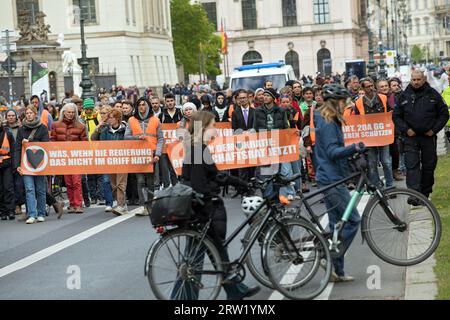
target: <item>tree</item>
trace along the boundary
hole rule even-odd
[[[426,53],[424,49],[417,45],[414,45],[411,49],[411,57],[414,63],[417,64],[424,60],[425,58]]]
[[[176,62],[178,66],[183,66],[186,74],[199,74],[201,69],[201,64],[204,62],[207,75],[217,75],[221,73],[218,67],[221,61],[220,52],[221,44],[221,40],[219,36],[215,35],[215,26],[209,22],[206,12],[201,4],[191,4],[189,0],[171,0],[171,15],[172,25],[173,43]]]

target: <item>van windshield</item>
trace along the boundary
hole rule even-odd
[[[274,88],[278,90],[283,88],[287,81],[287,77],[283,73],[278,75],[271,75],[251,77],[241,78],[236,78],[232,80],[231,87],[233,91],[240,89],[250,90],[254,91],[259,88],[263,88],[264,82],[266,80],[273,82]]]

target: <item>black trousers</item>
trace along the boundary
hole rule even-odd
[[[7,216],[11,214],[14,214],[15,210],[15,202],[14,181],[13,170],[11,166],[5,167],[0,167],[0,216]]]
[[[127,187],[126,191],[127,199],[133,203],[137,203],[139,199],[138,194],[137,183],[137,179],[136,174],[132,173],[133,174],[128,174],[128,180]]]
[[[394,143],[390,145],[390,152],[392,159],[392,167],[393,171],[395,171],[399,169],[400,156],[398,144],[398,139],[399,138],[395,137]]]
[[[434,182],[434,172],[437,166],[438,157],[437,156],[437,136],[432,137],[419,136],[415,137],[404,137],[405,164],[407,169],[407,187],[422,193],[427,197],[432,193]]]
[[[173,187],[174,186],[178,183],[178,179],[176,174],[171,163],[167,154],[163,154],[161,157],[159,164],[160,172],[161,176],[162,174],[162,179],[164,188],[168,188],[171,183]]]
[[[25,191],[23,179],[21,175],[16,171],[13,175],[14,179],[15,202],[16,206],[21,206],[26,203],[25,202]]]

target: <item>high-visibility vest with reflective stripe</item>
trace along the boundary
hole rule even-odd
[[[0,163],[4,162],[3,161],[11,158],[10,155],[11,150],[10,149],[10,145],[9,141],[6,130],[4,133],[4,138],[2,144],[0,148]]]
[[[356,107],[358,110],[360,115],[365,115],[365,109],[364,107],[363,96],[356,101]],[[378,94],[378,95],[382,102],[385,112],[385,113],[389,112],[387,110],[387,96],[380,94]]]
[[[158,128],[160,124],[159,118],[152,116],[149,120],[145,134],[144,133],[139,121],[134,117],[130,118],[129,121],[133,136],[141,136],[143,135],[147,137],[150,143],[152,151],[157,149],[158,137]]]
[[[314,110],[315,110],[314,106],[312,106],[310,112],[310,135],[311,141],[313,146],[315,146],[316,140],[316,135],[314,119]]]

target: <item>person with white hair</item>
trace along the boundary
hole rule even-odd
[[[411,82],[403,93],[398,97],[393,117],[395,125],[404,137],[404,141],[405,161],[407,169],[407,187],[422,193],[428,198],[433,191],[434,179],[434,172],[437,166],[438,159],[437,154],[437,135],[445,126],[449,118],[449,112],[447,106],[439,92],[433,89],[426,80],[423,72],[419,70],[414,70],[411,76]],[[409,199],[409,204],[413,206],[421,206],[416,199]]]
[[[51,141],[88,141],[86,126],[80,121],[76,105],[72,103],[67,103],[62,109],[60,113],[59,121],[54,123],[51,132]],[[68,213],[83,214],[82,203],[83,199],[82,192],[82,179],[81,175],[65,175],[64,178],[66,184],[70,205],[68,209]]]

